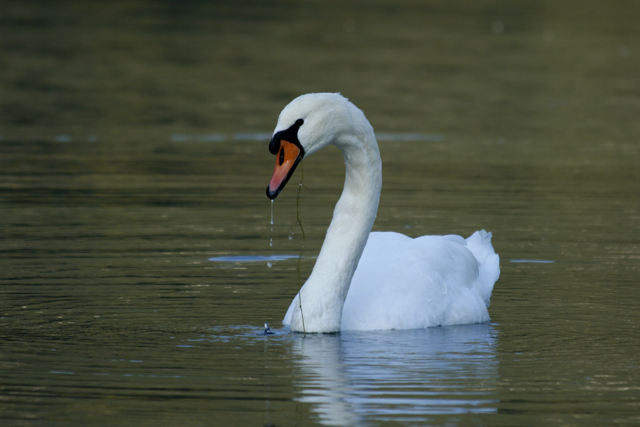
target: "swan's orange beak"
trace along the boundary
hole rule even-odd
[[[303,155],[301,149],[295,144],[283,139],[280,142],[280,147],[276,154],[276,160],[275,169],[266,191],[267,196],[271,199],[275,199],[280,192],[285,186],[295,170],[298,164],[302,159]]]

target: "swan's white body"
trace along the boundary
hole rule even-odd
[[[321,250],[311,275],[291,304],[282,322],[294,331],[307,332],[336,332],[342,330],[411,329],[442,325],[478,323],[490,320],[487,310],[493,286],[499,275],[499,259],[491,244],[491,234],[484,231],[476,232],[466,240],[459,236],[425,236],[414,239],[397,233],[370,233],[377,213],[382,181],[380,154],[372,127],[361,111],[340,94],[308,94],[296,98],[281,112],[274,135],[291,128],[300,118],[304,123],[295,129],[305,157],[329,144],[335,144],[344,154],[346,169],[344,190],[337,204]]]

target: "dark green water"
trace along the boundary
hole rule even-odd
[[[640,40],[640,7],[637,2],[573,1],[363,2],[47,2],[4,0],[0,8],[0,424],[27,426],[141,426],[484,425],[569,426],[635,425],[640,423]],[[343,163],[338,150],[329,149],[310,157],[275,203],[274,227],[264,190],[274,167],[266,142],[281,109],[296,95],[314,91],[340,91],[363,109],[379,134],[385,183],[375,230],[394,230],[410,235],[457,233],[466,236],[481,228],[492,231],[503,269],[492,298],[490,325],[300,337],[280,329],[280,321],[298,288],[298,260],[246,263],[210,262],[210,257],[297,255],[303,243],[296,222],[296,181],[304,180],[300,210],[306,237],[300,269],[303,279],[311,270],[343,181]],[[266,320],[276,334],[259,335]]]

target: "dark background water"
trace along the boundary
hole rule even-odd
[[[638,2],[589,1],[342,2],[6,1],[0,5],[0,414],[2,425],[545,425],[632,425],[640,422],[639,310],[640,237],[640,35]],[[249,263],[213,263],[209,257],[298,254],[303,242],[296,228],[296,186],[286,189],[275,204],[274,227],[264,191],[274,164],[265,144],[281,110],[294,96],[311,91],[340,91],[363,109],[379,135],[385,182],[375,230],[395,230],[409,235],[469,233],[482,228],[492,231],[503,271],[492,296],[492,324],[413,331],[301,337],[279,329],[281,318],[298,288],[298,260]],[[300,210],[306,236],[300,270],[303,279],[311,270],[342,185],[343,168],[338,149],[305,158],[304,173]],[[272,337],[258,334],[265,320],[277,331]]]

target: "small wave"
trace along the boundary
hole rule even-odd
[[[525,259],[513,259],[515,260],[510,260],[510,262],[515,263],[555,263],[555,261],[553,260],[545,260]]]
[[[246,256],[226,256],[209,258],[209,261],[220,262],[254,262],[277,261],[281,261],[294,258],[298,258],[298,255],[273,255],[269,256],[253,255]]]

